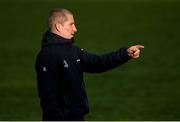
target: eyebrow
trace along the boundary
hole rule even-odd
[[[70,24],[75,24],[75,22],[71,22]]]

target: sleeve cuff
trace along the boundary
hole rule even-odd
[[[125,47],[122,47],[124,48],[120,48],[119,53],[120,51],[120,57],[124,59],[122,60],[130,60],[131,58],[128,54],[127,49],[129,48]]]

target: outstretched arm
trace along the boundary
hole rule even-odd
[[[106,54],[102,55],[98,55],[86,52],[87,51],[81,51],[81,62],[82,68],[84,72],[89,72],[94,73],[103,72],[114,68],[125,63],[126,62],[132,58],[128,55],[127,49],[129,48],[120,48],[120,49],[114,52],[113,52]]]
[[[99,72],[103,72],[114,68],[127,62],[128,60],[133,59],[137,59],[140,55],[140,49],[144,48],[145,47],[141,45],[137,45],[127,48],[121,48],[117,51],[107,54],[99,56],[94,54],[91,54],[85,51],[81,51],[81,62],[83,70],[83,71],[88,72],[95,73]]]

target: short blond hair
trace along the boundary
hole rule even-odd
[[[72,12],[66,9],[60,8],[56,8],[52,10],[51,10],[48,17],[48,28],[51,29],[52,29],[54,23],[57,22],[61,23],[62,25],[66,20],[67,22],[67,16],[66,15],[68,14],[73,15]]]

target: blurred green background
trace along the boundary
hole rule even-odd
[[[41,120],[41,110],[39,105],[39,101],[37,93],[36,78],[34,67],[36,56],[40,48],[42,34],[46,31],[46,21],[48,13],[52,8],[60,7],[70,9],[74,14],[78,31],[75,40],[77,45],[84,48],[88,51],[93,53],[102,54],[110,52],[122,47],[130,46],[136,44],[142,44],[146,47],[142,52],[141,58],[137,60],[131,60],[126,64],[107,72],[99,74],[85,74],[87,93],[89,97],[90,113],[86,116],[86,120],[180,120],[180,75],[180,69],[179,65],[180,55],[179,43],[180,35],[179,31],[180,23],[180,0],[85,0],[33,0],[29,1],[23,0],[0,0],[0,41],[1,39],[0,48],[0,120]]]

